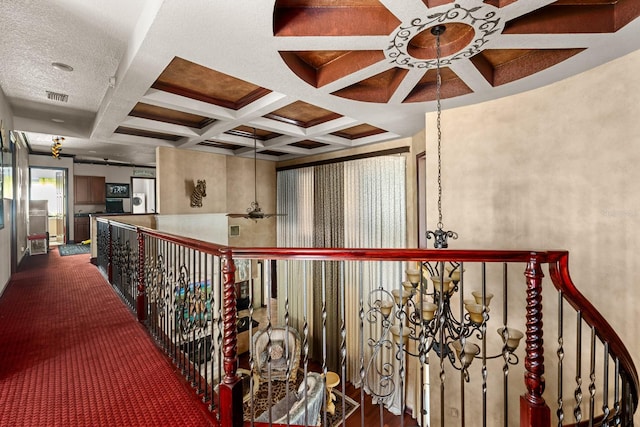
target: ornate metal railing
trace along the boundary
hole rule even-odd
[[[223,343],[224,319],[222,301],[222,271],[221,260],[225,248],[165,234],[160,235],[152,230],[144,229],[99,218],[97,222],[97,239],[98,245],[97,264],[114,288],[137,315],[139,321],[145,324],[162,349],[170,356],[175,364],[217,418],[220,405],[219,394],[215,392],[223,376]],[[228,325],[226,330],[236,330]]]
[[[285,373],[288,379],[294,369],[300,369],[299,381],[312,371],[320,372],[336,392],[322,395],[321,424],[349,423],[404,425],[407,407],[423,425],[516,425],[527,426],[574,425],[631,426],[638,403],[638,376],[631,357],[618,335],[570,281],[567,252],[421,250],[415,249],[322,249],[228,248],[98,218],[98,265],[125,300],[132,293],[131,282],[137,286],[133,309],[192,384],[221,426],[235,426],[256,419],[256,387],[271,399],[275,384],[276,327],[296,330],[300,337],[299,359],[284,345]],[[269,336],[265,355],[256,353],[251,345],[247,356],[238,355],[236,263],[248,261],[249,277],[262,277],[248,295],[261,294],[268,311],[258,328]],[[270,265],[280,291],[275,299],[267,276],[253,271],[254,265]],[[544,270],[555,287],[556,303],[542,302]],[[526,334],[522,345],[516,346],[508,333],[520,326]],[[355,400],[360,410],[348,415],[346,395]],[[265,363],[268,373],[254,383],[258,364]],[[239,361],[249,373],[249,381],[240,381]],[[477,286],[474,302],[467,299],[473,285]],[[249,317],[253,319],[256,304],[250,300]],[[291,423],[291,413],[278,422]],[[257,331],[249,328],[250,343]],[[334,405],[331,396],[344,396]],[[498,333],[488,333],[494,322]],[[331,415],[331,405],[340,418]],[[394,417],[393,407],[401,409]],[[264,421],[277,421],[269,415]]]

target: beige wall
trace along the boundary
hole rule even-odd
[[[444,111],[442,115],[443,143],[444,228],[457,231],[460,237],[450,247],[461,248],[532,249],[566,249],[570,251],[570,270],[575,284],[607,319],[625,342],[636,363],[640,365],[640,338],[636,324],[640,314],[640,287],[635,284],[635,272],[640,270],[640,193],[636,187],[640,179],[640,81],[640,50],[592,70],[546,87],[490,102]],[[427,120],[429,222],[431,229],[437,220],[436,202],[435,114],[429,114]],[[553,319],[546,318],[545,333],[553,333]],[[546,357],[553,358],[552,343],[546,340]],[[555,305],[554,299],[545,303],[549,307]],[[556,373],[552,370],[547,372],[548,379]]]
[[[157,153],[156,171],[158,212],[162,215],[174,214],[215,213],[245,213],[254,199],[254,164],[252,158],[232,157],[196,151],[165,148],[158,148]],[[240,237],[229,237],[229,246],[276,246],[276,219],[273,217],[257,221],[241,218],[229,218],[229,225],[240,225]],[[276,175],[274,162],[259,160],[256,162],[257,174],[257,195],[262,211],[268,213],[275,212],[276,204]],[[194,180],[205,179],[207,183],[207,195],[203,200],[203,208],[190,208],[190,198]]]
[[[215,213],[226,212],[227,204],[227,179],[226,156],[213,154],[190,150],[184,150],[162,147],[156,149],[157,207],[159,214]],[[207,184],[206,192],[207,196],[203,200],[203,206],[199,208],[190,208],[190,198],[194,187],[197,180],[205,180]]]
[[[227,157],[227,191],[228,213],[245,213],[254,199],[254,164],[252,159],[237,157]],[[276,247],[276,216],[256,221],[242,218],[229,218],[229,225],[240,225],[240,235],[236,237],[229,237],[229,246],[241,246]],[[263,213],[276,213],[276,171],[274,162],[257,160],[256,164],[257,174],[257,198]]]

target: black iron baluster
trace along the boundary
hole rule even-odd
[[[558,423],[558,427],[562,427],[564,419],[563,396],[563,363],[564,355],[563,340],[564,342],[563,333],[563,305],[564,300],[562,291],[558,291],[558,347],[557,351],[558,361],[558,396],[557,400],[558,406],[557,412]]]
[[[582,332],[582,315],[581,311],[577,311],[577,327],[576,334],[577,340],[576,345],[577,349],[576,364],[576,375],[575,379],[576,383],[576,388],[574,392],[575,401],[574,414],[575,421],[578,423],[582,420],[582,412],[581,408],[582,398],[582,393],[581,360],[582,356],[581,352]]]

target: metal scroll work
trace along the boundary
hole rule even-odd
[[[437,59],[422,59],[412,56],[409,52],[412,39],[422,32],[434,26],[451,24],[464,25],[473,28],[474,36],[467,45],[460,50],[442,60],[440,65],[449,66],[454,60],[470,58],[484,49],[494,35],[500,35],[505,23],[500,20],[493,6],[485,4],[470,8],[466,8],[456,3],[452,7],[442,12],[436,12],[431,14],[424,19],[419,17],[406,24],[402,24],[393,34],[385,53],[386,57],[394,64],[399,67],[408,69],[412,68],[425,69],[435,68],[437,64]]]
[[[474,299],[464,299],[457,313],[458,298],[452,298],[460,291],[460,301],[463,293],[461,289],[463,266],[457,263],[432,263],[424,262],[419,269],[406,269],[407,280],[399,287],[390,291],[381,286],[371,291],[368,298],[368,309],[365,317],[371,328],[379,334],[367,341],[372,355],[367,364],[365,375],[368,389],[381,402],[396,392],[397,370],[403,371],[406,356],[417,357],[423,366],[428,360],[428,354],[433,350],[441,360],[447,360],[452,367],[461,372],[465,381],[469,381],[468,369],[475,358],[492,359],[502,357],[506,365],[516,365],[519,361],[515,351],[523,334],[515,329],[504,327],[497,329],[503,341],[503,347],[497,354],[489,356],[481,353],[481,347],[473,342],[484,343],[489,315],[489,304],[493,295],[487,292],[483,284],[481,291],[472,292]],[[392,358],[384,357],[392,353]]]

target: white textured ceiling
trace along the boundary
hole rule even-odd
[[[311,154],[413,135],[424,127],[424,113],[435,109],[435,102],[402,103],[402,99],[423,73],[413,68],[388,102],[382,103],[356,101],[333,95],[336,91],[391,68],[388,58],[321,87],[317,88],[303,81],[286,66],[279,51],[386,50],[392,36],[344,36],[274,37],[274,1],[261,0],[229,1],[193,0],[0,0],[0,22],[3,28],[0,46],[0,85],[13,109],[15,129],[27,132],[32,149],[38,152],[48,152],[53,135],[66,136],[63,153],[81,160],[104,160],[153,165],[155,147],[161,145],[233,154],[224,150],[204,148],[197,143],[209,139],[251,147],[251,142],[225,133],[240,125],[253,126],[283,135],[261,145],[265,148],[288,150],[282,159],[300,156],[305,150],[293,148],[289,143],[306,139],[329,144],[307,154]],[[467,60],[452,62],[451,68],[472,89],[472,93],[443,100],[444,109],[504,96],[545,85],[593,67],[640,48],[640,19],[636,19],[616,32],[592,34],[497,34],[488,38],[489,47],[496,49],[586,49],[580,53],[543,71],[507,84],[492,87]],[[224,108],[149,88],[175,56],[271,90],[270,94],[237,111]],[[342,118],[305,130],[266,119],[265,114],[299,100],[338,113]],[[216,118],[216,122],[200,131],[128,116],[132,109],[140,102]],[[422,0],[380,0],[382,4],[405,26],[415,18],[451,9],[451,3],[428,9]],[[502,25],[507,21],[555,2],[551,0],[519,0],[497,10]],[[384,133],[355,142],[335,137],[334,131],[359,124],[367,124],[383,129]],[[120,126],[167,132],[181,136],[177,142],[113,133]],[[46,99],[47,90],[69,94],[69,101],[65,104]],[[467,9],[480,5],[485,9],[492,7],[476,0],[462,0],[455,2]],[[53,69],[51,62],[62,62],[75,67],[71,73]],[[251,155],[250,150],[241,150],[235,155]],[[110,76],[116,76],[114,88],[109,85]]]

